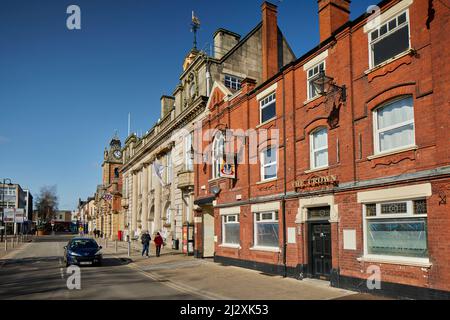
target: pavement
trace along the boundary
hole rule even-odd
[[[103,247],[104,259],[102,267],[84,267],[80,269],[80,290],[70,290],[68,284],[74,283],[69,269],[65,268],[62,258],[65,244],[72,236],[48,236],[35,238],[32,242],[24,244],[0,258],[0,299],[65,299],[172,300],[324,300],[337,299],[341,300],[380,299],[370,295],[361,295],[351,291],[331,287],[329,282],[312,279],[299,280],[268,275],[257,271],[215,263],[209,259],[198,259],[181,254],[168,248],[163,248],[161,257],[155,257],[155,249],[152,243],[150,258],[142,257],[140,252],[141,246],[138,242],[133,243],[129,257],[126,243],[117,243],[117,250],[114,242],[96,239]]]
[[[232,266],[224,266],[214,262],[210,259],[199,259],[181,254],[168,248],[163,248],[160,258],[155,256],[155,249],[152,243],[150,258],[142,257],[140,251],[140,245],[136,243],[132,244],[131,257],[127,257],[126,243],[118,243],[117,250],[114,243],[109,242],[104,250],[113,254],[120,259],[131,258],[132,262],[126,266],[149,277],[163,282],[168,285],[180,288],[209,299],[230,300],[330,300],[334,299],[345,300],[377,300],[386,298],[365,294],[360,294],[352,291],[331,287],[329,281],[314,279],[308,279],[298,280],[275,275],[270,275],[258,271]]]

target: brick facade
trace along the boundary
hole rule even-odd
[[[258,152],[277,142],[277,178],[262,182],[259,152],[252,155],[250,137],[241,140],[236,133],[233,141],[245,141],[243,149],[225,149],[244,161],[236,165],[236,179],[219,178],[212,180],[212,165],[208,163],[196,164],[195,201],[214,205],[214,256],[217,261],[283,274],[300,278],[315,275],[312,267],[310,232],[314,225],[309,216],[311,208],[329,207],[329,216],[325,219],[331,231],[331,269],[328,277],[333,285],[365,291],[370,268],[379,266],[381,274],[381,293],[412,297],[449,297],[450,285],[449,249],[450,205],[445,199],[450,196],[450,148],[448,144],[450,123],[448,88],[450,68],[442,57],[448,56],[449,49],[448,40],[448,9],[439,1],[384,1],[380,3],[382,23],[407,10],[410,36],[410,49],[375,67],[371,67],[368,41],[370,17],[364,15],[354,21],[343,21],[342,7],[350,1],[319,1],[321,38],[321,44],[296,61],[287,65],[279,72],[260,85],[249,79],[243,81],[241,91],[229,98],[216,86],[208,103],[209,113],[202,123],[201,130],[195,136],[197,149],[202,145],[203,159],[207,158],[213,138],[200,138],[206,130],[242,129],[269,130],[268,137],[258,140]],[[367,202],[361,199],[368,194],[375,202],[426,199],[427,257],[423,259],[369,259],[364,248],[365,238],[363,208]],[[413,102],[414,140],[408,147],[390,152],[376,152],[374,122],[377,108],[397,99],[411,97]],[[268,249],[254,247],[255,215],[259,207],[264,208],[278,207],[279,227],[278,231],[279,247]],[[340,88],[313,99],[308,99],[308,70],[325,60],[325,74],[333,79],[335,85],[341,88],[345,85],[345,96]],[[222,213],[236,206],[239,215],[240,245],[228,246],[222,244]],[[315,171],[311,162],[311,135],[320,128],[327,129],[328,165]],[[260,124],[260,100],[274,92],[276,96],[276,116],[269,121]],[[200,231],[196,236],[196,248],[202,248],[204,239],[201,235],[201,217],[196,224]],[[344,237],[354,233],[354,241],[346,240],[351,248],[344,248]],[[279,138],[269,132],[277,128]],[[324,15],[323,10],[332,10]]]

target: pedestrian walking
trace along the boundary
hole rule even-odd
[[[159,232],[158,232],[154,240],[156,248],[156,256],[158,257],[160,256],[161,246],[163,245],[164,241]]]
[[[97,238],[97,230],[95,227],[93,233],[95,238]]]
[[[149,248],[151,239],[150,235],[148,231],[146,231],[142,234],[141,239],[142,244],[143,246],[142,255],[143,257],[145,252],[147,259],[149,256]]]

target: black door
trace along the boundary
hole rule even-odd
[[[320,223],[318,224],[311,224],[310,240],[311,242],[311,268],[313,276],[319,278],[325,279],[329,279],[330,274],[331,270],[332,261],[331,248],[331,227],[329,223]]]

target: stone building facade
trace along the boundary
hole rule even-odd
[[[326,279],[334,286],[401,297],[426,298],[450,298],[449,240],[450,214],[450,129],[449,104],[450,67],[442,57],[449,49],[449,11],[441,1],[389,0],[380,2],[380,16],[365,14],[353,21],[349,20],[350,0],[319,0],[320,45],[278,71],[273,66],[261,85],[250,79],[242,81],[242,89],[230,98],[221,86],[216,86],[207,105],[209,112],[202,122],[199,134],[195,133],[205,158],[217,156],[219,168],[234,167],[234,179],[215,174],[215,162],[195,165],[195,201],[200,207],[196,214],[196,247],[199,256],[213,256],[217,262],[251,268],[298,278],[311,277]],[[219,131],[241,130],[259,133],[255,141],[251,135],[233,134],[225,140],[218,134],[202,140],[202,132],[216,127]],[[232,163],[221,158],[232,153]],[[256,143],[256,149],[252,151],[252,141]],[[264,128],[268,134],[260,135]]]
[[[284,65],[294,60],[295,56],[275,23],[268,26],[266,17],[273,14],[273,6],[266,3],[263,6],[263,21],[244,37],[224,29],[218,29],[214,35],[214,54],[210,55],[193,48],[185,58],[179,84],[175,89],[172,96],[161,96],[161,118],[142,138],[135,135],[128,136],[123,149],[124,155],[122,172],[124,180],[122,207],[126,217],[126,231],[132,237],[137,237],[144,229],[153,233],[161,231],[167,242],[178,239],[183,245],[179,248],[193,253],[194,195],[194,186],[196,182],[193,170],[194,151],[192,146],[194,126],[205,116],[206,106],[214,82],[226,89],[230,96],[240,89],[242,79],[251,77],[261,82],[266,71],[263,67],[263,48],[267,43],[267,29],[271,28],[271,35],[277,34],[279,41],[270,43],[275,46],[280,54],[277,64]]]

